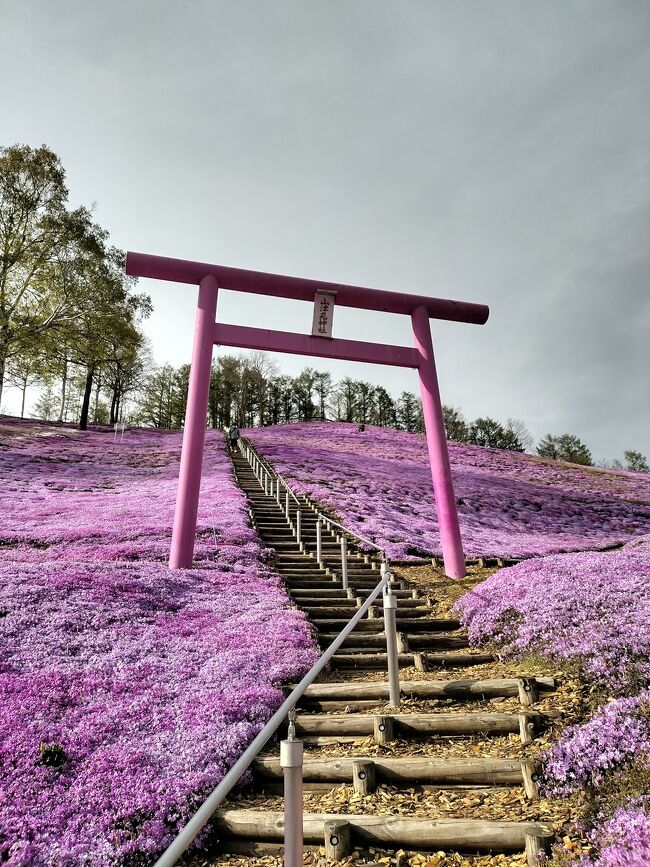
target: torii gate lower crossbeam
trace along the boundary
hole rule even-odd
[[[191,568],[194,550],[213,348],[215,344],[415,368],[418,372],[436,507],[446,574],[456,579],[465,576],[465,565],[447,447],[442,409],[429,322],[430,317],[483,325],[489,316],[488,306],[271,274],[129,252],[127,256],[126,270],[129,275],[199,284],[199,293],[176,505],[169,564],[170,568]],[[415,348],[384,345],[216,323],[217,298],[219,286],[231,290],[311,301],[318,292],[334,297],[336,305],[411,315]]]

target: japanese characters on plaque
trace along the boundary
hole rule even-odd
[[[334,311],[336,292],[316,292],[314,298],[314,308],[312,326],[312,336],[316,336],[328,338],[332,338],[333,315]]]

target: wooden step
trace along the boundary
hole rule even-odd
[[[367,591],[360,591],[355,588],[350,588],[354,596],[348,597],[345,596],[345,591],[340,588],[333,588],[324,586],[321,588],[292,588],[289,593],[296,601],[312,603],[322,599],[324,601],[337,598],[342,599],[351,599],[356,604],[356,598],[361,598],[362,604],[370,593]],[[413,591],[407,590],[392,591],[397,598],[399,604],[403,604],[407,601],[416,603],[419,599],[413,596]]]
[[[283,570],[279,570],[285,579],[285,583],[290,590],[297,589],[305,589],[321,587],[326,588],[338,588],[342,592],[342,583],[339,576],[332,574],[327,574],[322,570],[313,574],[307,574],[300,577],[287,578]],[[361,582],[355,579],[349,579],[348,583],[350,588],[356,592],[360,583],[364,585],[370,583],[370,590],[375,590],[379,582]]]
[[[415,667],[421,671],[429,671],[435,668],[450,668],[483,664],[495,661],[495,655],[483,653],[432,653],[422,652],[418,654],[408,653],[398,655],[398,662],[400,667]],[[387,670],[387,653],[348,653],[342,654],[336,653],[332,659],[332,668],[340,669]]]
[[[406,817],[390,815],[314,814],[304,813],[303,818],[303,832],[306,843],[323,845],[325,822],[344,820],[351,826],[353,843],[396,849],[458,850],[468,852],[510,852],[525,851],[528,837],[551,841],[553,834],[550,825],[538,822],[518,822],[453,819],[432,820],[428,818]],[[221,837],[243,837],[250,840],[281,841],[284,835],[284,813],[255,810],[220,809],[214,815],[214,828]]]
[[[534,711],[528,711],[524,714],[509,713],[399,713],[387,715],[392,721],[395,738],[421,737],[429,735],[499,735],[521,732],[522,716],[526,725],[532,723],[534,732],[541,728],[541,715]],[[297,713],[296,718],[296,733],[299,738],[308,735],[339,736],[368,737],[374,734],[376,721],[387,717],[368,714],[333,714],[319,715]]]
[[[460,625],[458,621],[445,618],[416,618],[404,619],[398,610],[396,621],[398,631],[410,633],[415,630],[420,631],[434,631],[457,630]],[[319,630],[326,631],[331,631],[337,634],[341,632],[348,623],[350,619],[334,618],[319,618],[318,623]],[[362,619],[354,629],[360,632],[373,632],[378,633],[383,631],[383,618],[378,619]]]
[[[329,607],[334,608],[350,609],[352,613],[366,601],[362,598],[352,597],[345,596],[345,591],[337,590],[338,596],[308,596],[296,595],[292,590],[290,594],[294,601],[301,607],[307,609],[313,608],[318,610],[325,609]],[[402,591],[402,595],[397,597],[397,607],[404,610],[408,609],[421,608],[424,600],[413,599]]]
[[[392,594],[399,598],[407,598],[418,599],[422,598],[421,591],[416,588],[408,588],[408,587],[402,590],[391,589]],[[363,589],[356,589],[355,594],[365,599],[370,595],[370,591]]]
[[[317,627],[324,620],[330,620],[333,618],[340,618],[345,621],[344,626],[353,614],[356,605],[352,606],[344,605],[337,607],[332,606],[328,607],[316,605],[314,606],[301,604],[301,609],[307,613]],[[398,618],[403,618],[415,619],[429,617],[432,613],[432,609],[428,607],[420,607],[410,608],[398,605],[397,614]],[[383,609],[371,606],[365,617],[372,617],[383,620]]]
[[[443,786],[449,784],[504,786],[523,785],[522,762],[516,759],[444,757],[440,758],[416,757],[369,757],[361,755],[327,758],[306,758],[303,763],[303,782],[326,782],[336,785],[353,783],[353,762],[358,761],[374,765],[376,782],[398,786],[403,785],[422,784]],[[282,778],[283,770],[277,757],[264,757],[254,760],[252,768],[257,775],[263,778],[275,779]]]
[[[519,696],[527,681],[533,681],[537,689],[546,691],[555,689],[555,679],[551,677],[536,677],[534,678],[500,678],[452,680],[400,681],[402,695],[421,699],[442,698],[509,697]],[[388,683],[383,681],[369,682],[354,682],[315,683],[308,687],[303,695],[303,699],[329,700],[388,699]],[[296,687],[289,685],[285,688],[288,693]]]
[[[438,632],[410,634],[406,635],[409,650],[464,648],[469,647],[469,642],[465,633],[453,634],[446,634],[443,630]],[[345,639],[341,649],[345,650],[385,648],[386,639],[384,634],[355,634],[354,632]],[[321,647],[326,648],[337,638],[337,633],[319,633],[318,638]]]

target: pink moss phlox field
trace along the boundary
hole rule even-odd
[[[630,683],[650,684],[650,556],[644,549],[630,546],[615,552],[588,552],[536,558],[499,571],[461,598],[457,607],[474,643],[489,641],[497,642],[506,653],[522,654],[533,651],[570,661],[581,661],[587,674],[601,686],[605,686],[615,693],[628,692]]]
[[[449,450],[464,547],[467,556],[503,556],[524,557],[613,546],[650,531],[650,475],[577,466],[516,453],[451,442]],[[399,559],[441,553],[426,442],[423,435],[372,427],[359,433],[355,424],[314,422],[253,429],[245,432],[264,456],[269,459],[298,492],[308,494],[362,535],[384,548],[390,558]]]
[[[648,867],[650,863],[650,804],[650,796],[642,799],[637,799],[637,803],[617,810],[613,816],[604,822],[592,836],[592,841],[599,850],[595,859],[587,858],[581,860],[578,867]]]
[[[544,772],[546,793],[551,796],[567,796],[586,789],[600,787],[612,771],[618,770],[634,761],[645,761],[650,752],[650,690],[644,690],[640,695],[629,698],[617,698],[600,708],[587,723],[566,728],[561,740],[551,748],[546,758]]]
[[[235,485],[221,435],[209,432],[199,515],[198,569],[170,573],[167,566],[181,436],[177,433],[128,430],[121,445],[109,433],[78,434],[65,428],[47,428],[0,419],[0,675],[0,862],[16,867],[110,867],[150,864],[283,700],[277,682],[301,675],[318,656],[305,616],[290,608],[279,578],[261,561],[262,544],[248,525],[244,495]]]
[[[498,572],[461,598],[456,607],[469,630],[472,643],[489,642],[498,644],[506,655],[533,652],[580,663],[586,676],[599,688],[619,696],[602,706],[585,723],[569,727],[545,756],[543,785],[548,796],[561,797],[588,790],[599,803],[600,793],[616,789],[616,779],[629,768],[634,773],[650,764],[650,549],[647,536],[631,541],[619,551],[556,555],[527,561]],[[618,867],[649,864],[650,822],[647,802],[625,801],[613,817],[601,815],[591,836],[597,851],[596,860],[582,859],[580,867]]]

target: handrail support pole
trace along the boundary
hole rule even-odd
[[[303,745],[302,741],[291,738],[280,742],[280,764],[283,770],[284,784],[284,863],[285,867],[302,867],[303,861]]]
[[[389,587],[385,587],[383,594],[384,629],[386,637],[389,690],[389,702],[391,706],[400,707],[399,661],[398,656],[396,619],[397,597],[391,593]]]
[[[316,559],[320,567],[322,560],[322,527],[320,515],[317,519],[316,527],[317,539],[317,546]]]

